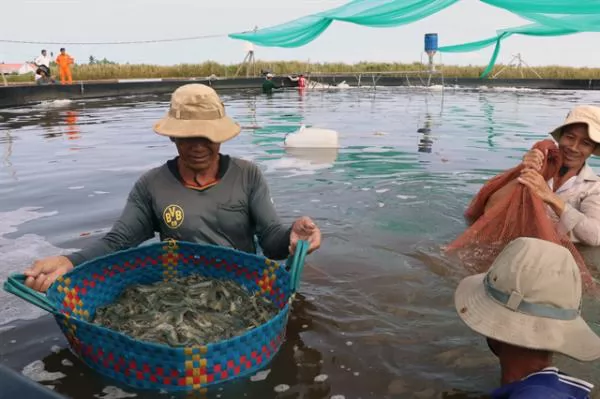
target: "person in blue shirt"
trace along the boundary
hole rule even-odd
[[[501,386],[491,393],[492,399],[589,399],[593,384],[570,376],[553,367],[553,353],[560,353],[580,361],[592,361],[600,358],[600,339],[581,317],[582,282],[579,268],[569,250],[562,246],[541,239],[521,237],[511,241],[497,257],[488,272],[467,277],[460,282],[454,294],[455,308],[460,318],[470,329],[484,336],[491,351],[498,357],[501,368]]]

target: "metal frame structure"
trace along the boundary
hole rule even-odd
[[[521,74],[521,78],[524,78],[523,67],[524,65],[526,69],[530,69],[538,78],[542,79],[542,76],[533,68],[526,63],[523,59],[520,53],[514,55],[509,63],[503,67],[496,73],[491,78],[495,78],[508,68],[513,66],[517,68]]]
[[[380,78],[385,76],[390,77],[401,77],[405,79],[408,87],[417,86],[419,85],[411,83],[411,78],[413,78],[413,83],[417,78],[421,86],[430,86],[432,77],[436,75],[440,77],[442,81],[442,86],[444,83],[444,76],[442,72],[432,71],[365,71],[363,72],[342,72],[338,73],[322,72],[312,72],[306,75],[310,81],[314,81],[321,84],[327,84],[323,79],[333,77],[334,81],[336,76],[345,76],[343,77],[353,76],[356,81],[356,86],[360,87],[367,86],[375,88]],[[369,84],[365,85],[364,84],[365,77]]]
[[[250,70],[252,67],[252,76],[256,76],[256,62],[254,52],[254,50],[248,50],[245,57],[235,73],[234,77],[237,77],[244,66],[246,67],[246,77],[250,77]]]

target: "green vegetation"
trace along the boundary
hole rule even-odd
[[[92,55],[90,55],[89,58],[89,64],[92,65],[99,65],[97,64],[106,65],[116,65],[117,63],[113,61],[111,61],[105,58],[101,60],[99,59],[98,59]]]
[[[90,55],[90,63],[73,65],[73,80],[96,80],[138,78],[177,78],[206,77],[214,74],[219,77],[234,77],[240,65],[238,64],[225,65],[210,61],[199,64],[185,64],[166,66],[138,64],[117,64],[105,59],[99,60]],[[342,73],[365,72],[421,71],[426,74],[426,65],[416,62],[411,64],[362,62],[355,64],[333,63],[309,63],[298,61],[257,61],[254,70],[258,76],[261,70],[269,70],[278,75],[285,75],[293,73]],[[546,79],[600,79],[600,68],[578,68],[555,66],[535,67],[536,72]],[[466,78],[477,78],[486,66],[467,66],[437,65],[436,69],[444,74],[445,78],[457,77]],[[536,74],[530,69],[518,69],[514,67],[507,67],[498,78],[537,78]],[[30,74],[21,76],[7,76],[8,82],[32,82],[33,78]],[[494,71],[490,76],[502,69],[505,65],[496,65]],[[240,71],[239,76],[245,76],[246,70],[245,65]],[[58,72],[54,66],[51,72],[56,79]]]

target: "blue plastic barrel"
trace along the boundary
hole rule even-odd
[[[436,52],[438,49],[438,34],[436,33],[427,33],[429,34],[425,34],[425,52]]]

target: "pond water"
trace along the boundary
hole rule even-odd
[[[574,104],[599,102],[599,93],[481,88],[373,88],[281,92],[270,97],[241,92],[222,94],[228,113],[243,125],[242,134],[222,147],[222,152],[252,160],[263,169],[282,220],[288,224],[301,215],[310,215],[323,229],[323,247],[308,258],[297,303],[288,326],[287,339],[264,380],[234,383],[208,393],[210,397],[327,398],[342,394],[345,398],[440,397],[483,397],[499,383],[499,369],[484,340],[468,330],[459,320],[453,308],[453,290],[466,271],[441,256],[439,248],[465,229],[462,212],[485,179],[518,163],[522,153],[559,123]],[[0,258],[0,280],[23,269],[39,257],[71,251],[104,234],[120,214],[130,188],[141,174],[175,156],[175,148],[168,140],[153,133],[152,124],[166,112],[169,96],[78,101],[57,101],[24,108],[0,110]],[[47,371],[64,373],[64,378],[41,382],[72,398],[107,397],[103,390],[114,385],[140,397],[151,397],[96,375],[66,350],[66,342],[53,319],[23,301],[2,291],[0,295],[0,362],[20,371],[35,360],[42,360]],[[298,129],[301,124],[338,130],[342,147],[337,151],[286,151],[282,146],[285,135]],[[560,357],[557,364],[576,376],[600,384],[598,366],[577,363]],[[598,305],[586,303],[584,314],[594,326],[600,320]]]

